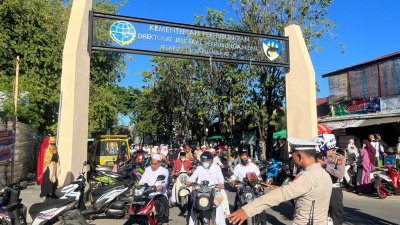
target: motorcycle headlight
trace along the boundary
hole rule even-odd
[[[135,189],[134,194],[136,196],[141,196],[142,195],[144,191],[144,187],[140,188]]]
[[[180,181],[182,184],[186,184],[187,180],[187,176],[182,176],[180,177]]]
[[[201,207],[205,207],[208,206],[209,202],[209,199],[205,197],[201,197],[199,200],[199,204]]]
[[[252,202],[254,198],[253,197],[252,193],[245,193],[245,196],[244,196],[246,203],[248,203]]]

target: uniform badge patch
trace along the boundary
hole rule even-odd
[[[338,156],[337,165],[342,165],[343,161],[343,158],[339,157]]]

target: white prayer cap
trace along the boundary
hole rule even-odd
[[[153,159],[154,159],[158,161],[161,161],[162,159],[161,155],[157,154],[153,154],[152,160]]]

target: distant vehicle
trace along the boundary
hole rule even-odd
[[[99,135],[95,140],[90,150],[89,163],[92,171],[101,170],[111,171],[115,161],[117,158],[120,151],[125,148],[128,158],[130,158],[130,153],[127,135]]]

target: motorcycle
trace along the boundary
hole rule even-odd
[[[186,181],[188,181],[189,177],[188,173],[186,172],[182,172],[180,173],[176,173],[175,178],[176,176],[176,184],[175,189],[176,203],[179,207],[182,215],[183,214],[184,214],[188,208],[188,205],[190,205],[192,188],[186,185]]]
[[[87,192],[86,199],[88,201],[93,202],[93,199],[91,198],[92,194],[91,193],[97,188],[109,185],[113,185],[117,183],[130,182],[130,181],[136,184],[138,184],[145,170],[141,167],[137,167],[132,165],[128,165],[124,170],[119,172],[99,171],[96,172],[91,174],[89,178],[89,188]]]
[[[260,174],[263,178],[264,176],[265,183],[271,184],[275,183],[279,185],[289,182],[291,179],[291,175],[289,165],[286,165],[279,161],[274,161],[276,160],[272,159],[271,160],[265,163],[264,164],[264,165],[260,167]]]
[[[133,191],[133,198],[129,209],[128,214],[130,218],[123,225],[131,225],[135,224],[144,225],[156,225],[157,221],[157,216],[155,212],[154,203],[154,199],[152,198],[149,199],[149,195],[153,193],[157,192],[156,186],[154,184],[150,186],[147,184],[142,185],[134,186]],[[165,179],[165,175],[159,175],[155,181],[161,181]]]
[[[33,221],[31,225],[48,224],[53,224],[57,221],[61,222],[61,224],[78,225],[78,224],[85,225],[89,225],[84,218],[80,213],[79,209],[84,208],[84,203],[83,199],[86,179],[82,168],[82,171],[72,183],[65,187],[60,191],[65,194],[60,199],[38,203],[33,204],[30,208],[29,213]],[[86,160],[83,165],[83,169],[86,165]],[[26,224],[26,223],[21,223],[21,225]]]
[[[400,194],[400,186],[399,175],[392,164],[388,166],[384,166],[384,170],[379,170],[371,171],[371,179],[374,183],[374,187],[379,197],[379,198],[384,199],[386,198],[388,194],[393,194],[399,196]]]
[[[18,225],[26,225],[26,220],[27,210],[25,206],[21,203],[21,199],[19,199],[20,191],[26,189],[27,185],[27,181],[23,181],[25,182],[16,183],[9,186],[1,190],[0,193],[2,198],[0,202],[0,224],[5,225],[9,225],[13,224]]]
[[[126,182],[122,183],[118,183],[111,185],[100,187],[92,191],[91,194],[92,204],[80,212],[84,217],[101,214],[105,214],[108,216],[113,216],[118,219],[125,217],[128,211],[129,205],[131,201],[131,198],[127,196],[129,188],[131,184],[130,182]]]
[[[351,165],[346,165],[345,170],[344,178],[341,181],[341,186],[347,188],[351,187],[352,188],[356,188],[357,184],[356,177],[356,173],[354,171],[354,167],[356,167],[356,164],[355,166]]]
[[[238,206],[238,208],[240,208],[247,204],[251,203],[252,201],[263,193],[263,189],[258,186],[262,183],[261,182],[256,175],[253,171],[253,173],[250,173],[246,174],[246,178],[243,179],[243,181],[236,181],[235,183],[235,187],[237,187],[237,194],[239,197],[239,201],[237,202]],[[245,225],[251,225],[249,224],[256,225],[261,224],[261,219],[259,214],[256,215],[247,219],[248,220],[243,223]]]
[[[218,185],[213,185],[209,186],[209,181],[206,180],[201,182],[201,184],[194,183],[190,184],[195,187],[194,194],[195,198],[193,206],[193,210],[196,220],[195,224],[198,225],[216,225],[216,206],[214,201],[216,192],[219,192],[219,188]]]

